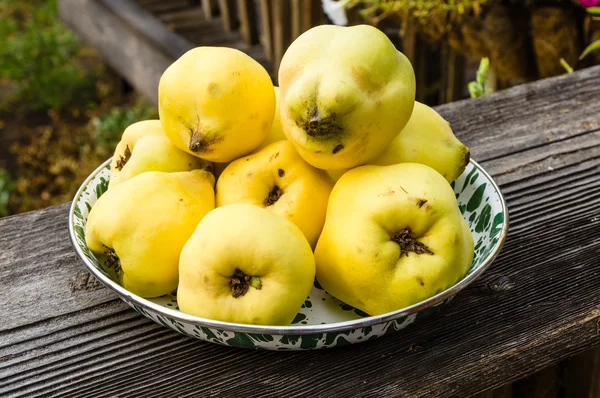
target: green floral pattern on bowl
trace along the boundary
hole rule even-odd
[[[406,308],[379,316],[370,316],[336,299],[323,290],[316,281],[310,294],[290,326],[276,327],[236,324],[205,319],[179,312],[175,295],[171,294],[155,299],[145,299],[132,294],[119,285],[103,267],[85,245],[85,225],[89,212],[96,201],[107,189],[110,172],[110,158],[92,173],[82,185],[74,198],[69,216],[70,235],[74,248],[89,271],[103,283],[114,291],[136,311],[158,323],[188,336],[217,344],[246,348],[281,350],[296,350],[326,348],[364,342],[402,329],[439,310],[486,269],[500,251],[508,230],[508,216],[505,202],[498,187],[484,169],[472,160],[462,175],[452,184],[463,217],[467,220],[474,237],[475,247],[475,256],[468,274],[457,284],[429,299]]]

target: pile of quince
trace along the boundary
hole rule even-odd
[[[374,316],[422,301],[451,286],[464,276],[473,258],[473,237],[459,210],[450,182],[463,172],[469,160],[469,151],[454,135],[448,123],[431,108],[415,101],[415,76],[410,62],[379,29],[365,25],[346,27],[322,25],[305,32],[293,42],[284,55],[279,72],[279,88],[274,86],[265,68],[238,49],[199,46],[184,54],[163,73],[159,85],[159,120],[141,121],[126,128],[112,160],[109,188],[92,207],[86,226],[86,243],[126,289],[147,299],[176,291],[180,311],[216,320],[254,324],[289,325],[311,290],[315,277],[324,289],[342,301]]]

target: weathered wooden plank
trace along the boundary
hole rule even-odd
[[[157,18],[151,13],[136,4],[130,0],[98,0],[117,16],[130,26],[138,31],[142,37],[146,38],[160,49],[173,58],[177,58],[189,49],[191,44],[180,36],[172,32]]]
[[[564,75],[549,81],[544,80],[531,84],[522,85],[490,94],[480,98],[475,102],[464,100],[441,106],[437,108],[451,123],[458,136],[477,143],[473,155],[475,159],[498,159],[504,156],[543,146],[549,143],[563,141],[579,135],[588,133],[600,128],[600,121],[594,104],[598,91],[598,66],[579,71],[576,80]],[[503,100],[509,96],[512,103]],[[547,87],[552,84],[552,93]]]
[[[204,21],[205,10],[199,6],[191,7],[182,10],[157,14],[156,16],[168,26],[171,31],[171,27],[179,31],[188,28],[194,28]]]
[[[465,65],[465,58],[457,51],[446,44],[442,44],[440,68],[441,75],[440,84],[439,97],[440,103],[444,103],[456,101],[463,98],[463,91],[466,86],[464,81]]]
[[[31,397],[45,395],[110,397],[123,394],[129,397],[194,396],[374,396],[442,397],[468,396],[512,382],[586,349],[600,345],[598,326],[600,322],[600,265],[597,258],[600,251],[600,156],[569,156],[561,152],[552,152],[554,157],[564,158],[561,169],[531,172],[521,178],[507,180],[501,185],[510,206],[511,228],[504,250],[491,268],[440,313],[399,333],[355,346],[324,351],[296,353],[239,350],[191,340],[147,321],[104,290],[82,290],[76,287],[88,285],[80,279],[69,286],[67,277],[82,269],[66,238],[66,205],[0,220],[0,280],[9,280],[7,289],[0,290],[0,302],[10,304],[0,336],[0,397]],[[491,170],[506,157],[518,155],[525,157],[552,141],[573,148],[574,153],[585,152],[575,141],[581,137],[592,137],[600,118],[591,99],[600,96],[600,86],[592,84],[583,89],[579,83],[599,80],[600,66],[572,74],[511,89],[472,101],[462,101],[437,108],[452,123],[458,136],[471,147],[475,158]],[[548,110],[572,104],[587,110],[585,127],[576,111],[557,114],[552,131],[546,124],[535,124],[539,116],[528,108],[539,109],[546,100]],[[35,281],[49,281],[35,284],[38,301],[23,300],[18,286],[30,286]],[[506,144],[522,135],[522,124],[528,126],[528,138],[518,146]],[[490,136],[490,131],[499,132],[500,139]],[[501,118],[495,112],[513,116]]]
[[[290,34],[290,40],[292,41],[296,39],[302,32],[302,0],[290,0],[291,5],[290,6],[290,21],[291,25]]]
[[[130,84],[155,103],[157,103],[158,82],[162,74],[172,61],[192,46],[182,38],[169,31],[161,22],[130,0],[60,0],[58,4],[61,19],[85,41],[96,48],[109,65],[120,73]],[[116,8],[120,10],[120,15],[113,12]],[[167,44],[159,47],[158,43]]]
[[[59,10],[62,20],[85,41],[97,49],[108,64],[120,74],[141,93],[157,104],[158,81],[164,70],[176,59],[189,49],[200,45],[223,46],[239,49],[255,59],[269,71],[272,71],[260,45],[249,46],[244,43],[239,32],[225,32],[220,20],[216,19],[208,21],[198,15],[199,7],[193,7],[186,9],[192,13],[176,11],[159,14],[163,21],[130,0],[59,0]],[[167,28],[167,23],[179,32],[175,33]]]
[[[240,31],[243,38],[246,43],[250,45],[257,43],[258,39],[258,22],[256,14],[256,9],[253,0],[237,0],[237,4],[239,12],[240,22]]]
[[[157,13],[167,12],[170,11],[186,9],[193,4],[193,0],[170,0],[166,1],[160,1],[143,4],[151,11]]]
[[[426,76],[425,71],[427,67],[426,56],[426,45],[420,37],[414,21],[409,21],[403,26],[402,35],[402,51],[410,61],[415,71],[419,71],[422,73],[415,73],[416,97],[415,95],[416,101],[425,102]]]
[[[220,17],[222,21],[224,28],[226,32],[230,32],[237,29],[239,25],[236,13],[236,0],[219,0]]]
[[[272,61],[274,74],[277,75],[281,60],[291,41],[291,27],[290,20],[291,10],[289,1],[274,1],[272,8],[273,40],[273,57]]]
[[[216,0],[203,0],[201,1],[203,13],[206,20],[210,20],[213,19],[215,11],[218,5]]]
[[[261,43],[264,49],[265,55],[268,61],[272,61],[273,57],[273,40],[272,23],[271,0],[259,0],[260,8],[261,30]]]
[[[518,398],[513,395],[512,390],[512,384],[508,384],[493,390],[489,390],[485,392],[474,395],[470,398]]]
[[[322,2],[319,0],[305,0],[305,3],[310,4],[306,6],[310,9],[310,19],[307,18],[308,23],[305,27],[307,31],[311,27],[319,25],[324,23],[325,18],[324,13],[322,7]]]

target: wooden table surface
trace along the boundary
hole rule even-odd
[[[307,352],[251,351],[220,346],[184,337],[137,314],[86,273],[69,242],[67,223],[68,204],[61,205],[0,220],[0,300],[2,311],[0,326],[0,397],[62,396],[67,397],[159,397],[258,396],[262,397],[351,396],[463,397],[507,383],[581,351],[600,345],[600,66],[574,73],[509,89],[479,99],[457,102],[437,108],[452,124],[455,132],[472,150],[472,154],[497,180],[508,202],[511,223],[508,238],[499,257],[484,274],[437,315],[394,334],[354,346]]]

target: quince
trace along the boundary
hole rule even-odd
[[[216,190],[216,203],[217,207],[235,203],[244,203],[256,205],[284,217],[299,227],[312,247],[315,246],[322,229],[325,217],[329,195],[333,186],[333,182],[325,171],[314,168],[307,163],[298,155],[290,141],[285,140],[273,143],[257,152],[234,161],[227,166],[218,179]]]
[[[411,63],[393,44],[383,32],[373,26],[361,25],[348,27],[331,25],[323,25],[312,28],[301,35],[289,46],[282,59],[279,74],[281,97],[281,119],[284,133],[305,161],[317,168],[336,170],[358,166],[379,155],[405,126],[413,110],[415,95],[415,77]]]
[[[280,100],[280,88],[276,86],[274,87],[275,91],[276,105],[274,114],[274,118],[272,123],[270,131],[267,137],[262,143],[257,150],[265,147],[271,143],[287,139],[283,131],[283,128],[281,123],[279,102]]]
[[[286,140],[286,136],[283,132],[279,115],[279,88],[276,86],[274,86],[275,91],[276,105],[273,122],[271,128],[267,137],[261,144],[253,153],[256,152],[270,144],[277,141]],[[218,179],[223,171],[231,162],[225,163],[213,163],[215,177]]]
[[[470,151],[454,134],[449,123],[432,108],[419,102],[415,102],[413,112],[405,128],[394,138],[385,151],[373,160],[369,161],[368,164],[377,165],[391,165],[401,163],[420,163],[431,167],[444,176],[448,182],[452,182],[463,173],[470,159]],[[336,181],[348,170],[328,170],[329,175]]]
[[[275,92],[270,76],[263,66],[246,54],[236,49],[223,47],[197,47],[185,53],[165,70],[159,82],[159,114],[165,133],[178,148],[198,157],[215,162],[226,163],[255,150],[266,138],[273,122],[275,106]]]
[[[214,208],[214,176],[210,172],[203,170],[170,173],[153,171],[146,172],[122,182],[105,192],[92,207],[86,226],[86,242],[88,247],[120,281],[122,286],[133,293],[146,298],[162,296],[175,290],[178,282],[178,263],[181,250],[204,215]]]
[[[293,223],[264,209],[248,204],[233,204],[217,208],[205,216],[181,251],[179,270],[180,274],[177,299],[180,310],[185,313],[216,320],[239,323],[269,325],[286,325],[291,323],[312,288],[315,272],[314,258],[311,249],[301,231]]]
[[[375,165],[390,165],[400,163],[420,163],[431,167],[444,176],[448,182],[452,182],[463,173],[470,160],[470,150],[456,138],[449,123],[432,108],[416,101],[415,106],[411,117],[407,125],[396,137],[382,154],[369,163]]]
[[[148,120],[134,123],[124,130],[121,140],[116,147],[111,164],[111,171],[109,185],[109,189],[115,185],[147,171],[157,171],[170,172],[187,171],[195,169],[205,169],[210,170],[211,166],[209,162],[191,155],[176,148],[165,135],[159,120]]]
[[[377,315],[400,309],[431,297],[446,289],[465,276],[474,256],[473,238],[468,226],[461,214],[453,191],[447,181],[435,169],[414,162],[387,166],[361,166],[348,171],[337,182],[330,197],[326,221],[315,251],[318,281],[325,290],[342,301],[371,315]]]

